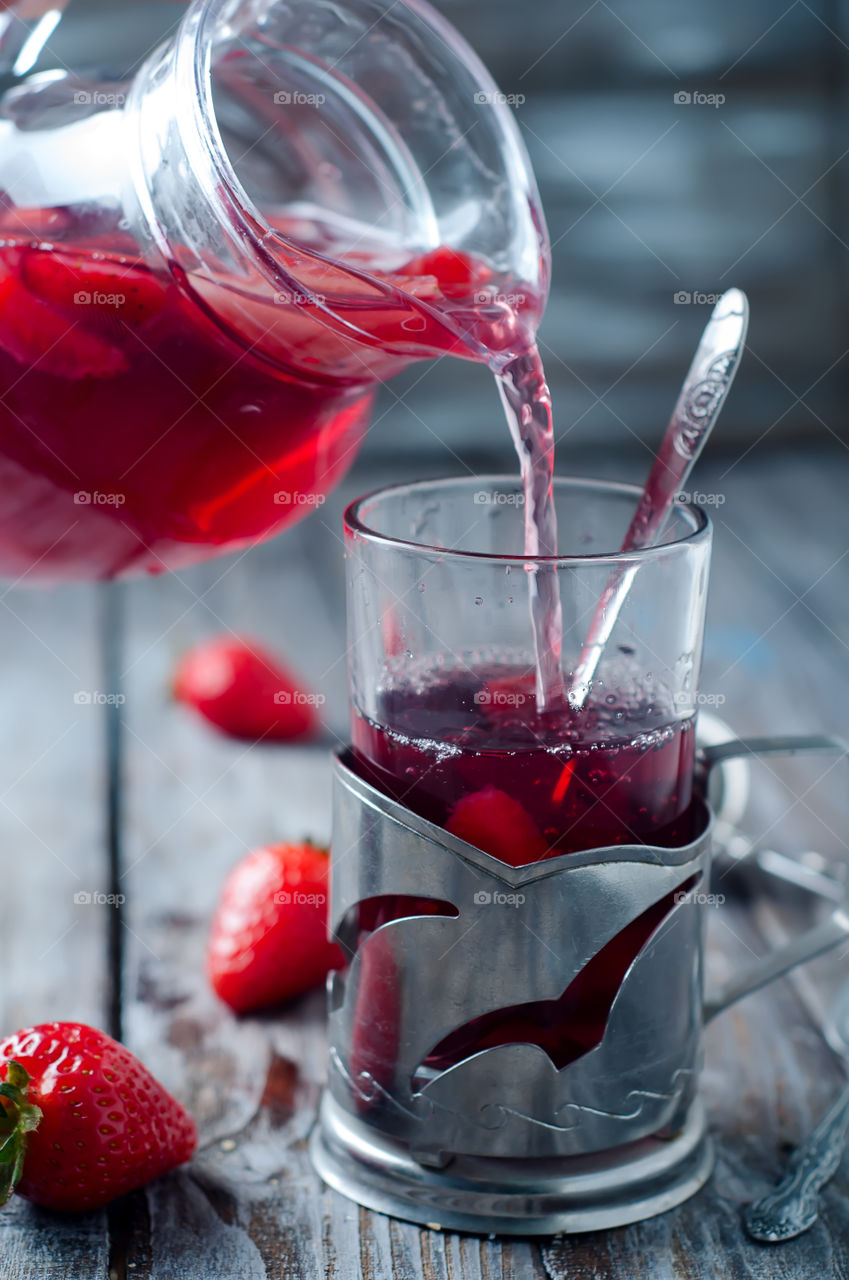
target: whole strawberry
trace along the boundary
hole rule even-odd
[[[52,1022],[18,1031],[0,1042],[0,1097],[4,1114],[0,1120],[0,1203],[5,1203],[13,1191],[47,1208],[66,1211],[95,1209],[190,1159],[198,1142],[191,1115],[161,1086],[130,1051],[103,1032],[83,1024]]]
[[[449,832],[506,863],[513,866],[519,866],[544,859],[549,853],[549,846],[528,812],[517,800],[492,785],[461,798],[454,807],[445,827]]]
[[[328,851],[308,843],[267,845],[254,850],[233,868],[225,882],[212,925],[208,948],[208,973],[215,992],[235,1011],[241,1013],[286,1001],[323,981],[328,971],[345,963],[341,948],[327,940]]]
[[[216,636],[195,646],[183,655],[176,668],[172,689],[177,700],[192,708],[222,732],[242,740],[287,741],[312,735],[318,728],[316,706],[320,698],[303,690],[294,676],[278,658],[260,643],[244,637]]]

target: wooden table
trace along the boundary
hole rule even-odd
[[[849,1169],[845,1163],[824,1196],[821,1220],[807,1236],[777,1248],[756,1247],[741,1232],[740,1206],[772,1185],[794,1143],[805,1135],[836,1094],[844,1072],[818,1030],[830,993],[847,971],[847,956],[831,955],[727,1013],[708,1030],[703,1082],[720,1156],[709,1186],[678,1211],[627,1229],[548,1241],[502,1241],[433,1232],[364,1211],[321,1186],[305,1150],[324,1073],[323,992],[317,991],[279,1014],[236,1021],[211,997],[202,970],[207,921],[226,869],[252,846],[275,837],[329,837],[329,744],[346,736],[341,513],[343,498],[390,477],[372,466],[305,523],[273,544],[175,576],[107,588],[64,587],[48,593],[17,586],[1,595],[3,729],[0,817],[5,874],[0,909],[3,942],[2,1031],[61,1016],[115,1029],[197,1116],[202,1144],[194,1163],[105,1211],[65,1220],[16,1201],[0,1215],[0,1270],[5,1280],[125,1280],[432,1277],[471,1280],[579,1277],[816,1277],[849,1274]],[[703,689],[738,732],[845,730],[849,721],[846,454],[769,456],[761,449],[735,465],[719,458],[700,468],[699,489],[720,497]],[[305,750],[246,747],[216,736],[169,700],[169,672],[189,643],[226,628],[256,633],[279,645],[327,697],[328,741]],[[755,766],[748,830],[781,848],[815,847],[840,858],[846,851],[845,763],[819,759],[815,765]],[[802,894],[753,886],[736,872],[715,885],[728,899],[711,917],[710,975],[718,980],[824,910]],[[103,763],[120,730],[122,786],[110,795]],[[101,647],[105,617],[109,624],[108,660],[118,674],[104,682]],[[97,890],[126,896],[120,909],[84,900]],[[610,472],[611,464],[579,458],[576,472]],[[118,693],[125,701],[105,709],[97,695]]]

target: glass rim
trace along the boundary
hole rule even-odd
[[[199,133],[217,184],[221,187],[213,196],[207,193],[219,221],[238,236],[253,263],[272,284],[277,280],[257,253],[257,247],[278,240],[303,251],[304,245],[272,224],[248,192],[238,174],[225,145],[214,107],[210,55],[216,24],[232,0],[191,0],[175,30],[176,64],[184,86],[191,89],[185,120],[190,120]],[[523,144],[518,125],[510,109],[503,103],[496,82],[468,40],[429,0],[401,0],[423,26],[431,28],[452,56],[466,67],[480,88],[494,99],[486,107],[500,134],[501,144],[509,155],[512,181],[519,175],[527,197],[536,211],[535,222],[539,248],[544,264],[540,282],[543,299],[548,295],[551,247],[533,171],[522,163]],[[381,285],[385,282],[360,266],[357,272]],[[309,249],[318,260],[324,255]],[[333,307],[323,306],[339,318]],[[183,116],[178,117],[178,129],[183,124]]]
[[[344,533],[355,535],[374,545],[462,562],[483,562],[496,565],[509,564],[551,565],[566,568],[593,565],[638,565],[658,558],[679,547],[697,547],[711,539],[712,523],[703,508],[690,500],[674,502],[673,509],[687,513],[694,526],[682,537],[628,551],[561,555],[527,555],[465,550],[418,542],[385,534],[369,526],[362,517],[362,507],[377,497],[437,489],[470,487],[511,489],[521,493],[521,482],[517,475],[490,473],[473,477],[455,476],[396,483],[372,490],[349,503],[343,514]],[[571,488],[612,496],[627,496],[633,498],[635,508],[644,490],[638,485],[592,477],[560,476],[554,478],[554,490]]]

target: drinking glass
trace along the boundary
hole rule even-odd
[[[352,744],[362,777],[420,815],[514,866],[569,852],[633,842],[674,847],[691,839],[696,713],[712,530],[703,509],[677,503],[658,545],[624,554],[618,550],[640,494],[633,486],[582,479],[561,479],[554,482],[561,554],[530,560],[523,553],[523,494],[518,480],[498,476],[429,481],[384,489],[353,504],[346,513]],[[528,592],[535,574],[556,573],[562,616],[562,661],[566,688],[610,576],[629,572],[633,578],[583,708],[536,709],[534,645]]]

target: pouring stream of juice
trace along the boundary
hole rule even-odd
[[[551,402],[538,350],[534,345],[495,375],[512,438],[519,457],[524,500],[525,554],[529,556],[554,556],[557,551],[557,521],[553,495],[554,441]],[[528,575],[535,660],[536,706],[541,712],[562,705],[564,696],[562,665],[562,614],[557,573],[553,566],[537,566],[534,572]]]

